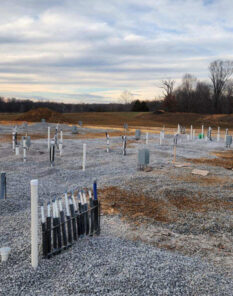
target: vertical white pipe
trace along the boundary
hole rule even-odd
[[[107,135],[106,144],[107,142],[107,151],[109,154],[109,148],[110,142],[109,135]]]
[[[148,145],[149,137],[149,133],[147,131],[146,136],[146,145]]]
[[[15,150],[15,132],[12,132],[12,146],[14,152]]]
[[[190,140],[192,140],[193,134],[193,126],[191,124],[190,131]]]
[[[86,145],[84,142],[83,147],[83,157],[82,170],[85,171],[86,161]]]
[[[204,139],[204,125],[202,125],[202,135]]]
[[[177,133],[180,134],[180,124],[178,124]]]
[[[60,156],[62,156],[62,152],[63,144],[61,143],[59,143],[59,148]]]
[[[15,150],[16,155],[19,155],[19,146],[17,146],[16,145]]]
[[[163,141],[162,133],[161,131],[160,134],[160,145],[162,145],[162,139]]]
[[[38,180],[36,179],[32,180],[31,179],[30,185],[31,183],[31,264],[33,268],[37,268],[38,264]]]
[[[50,127],[48,127],[48,151],[50,148]]]
[[[217,142],[221,141],[220,140],[220,127],[218,127],[217,138]]]
[[[60,142],[63,143],[63,131],[61,129],[60,134]]]

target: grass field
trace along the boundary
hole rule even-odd
[[[82,113],[67,113],[63,114],[64,122],[72,124],[77,124],[79,120],[83,121],[84,125],[102,126],[115,127],[122,127],[123,123],[128,123],[129,127],[163,127],[164,125],[167,127],[176,127],[178,123],[188,128],[192,124],[194,128],[200,128],[202,124],[215,128],[219,126],[222,128],[233,128],[233,114],[215,114],[211,115],[207,114],[183,113],[174,113],[154,114],[151,112],[84,112]],[[20,113],[0,113],[0,121],[15,121],[19,117]]]

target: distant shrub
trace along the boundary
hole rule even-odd
[[[144,101],[137,100],[133,102],[132,110],[130,111],[137,112],[148,112],[149,110],[149,109],[146,102]]]

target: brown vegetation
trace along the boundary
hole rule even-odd
[[[190,195],[188,196],[180,194],[179,196],[171,193],[163,199],[156,199],[146,196],[142,193],[137,192],[137,193],[127,191],[119,189],[116,187],[109,187],[98,191],[102,207],[102,212],[105,214],[112,215],[119,214],[124,218],[137,224],[140,223],[145,223],[149,220],[147,219],[165,223],[175,222],[181,212],[192,212],[201,213],[216,210],[224,209],[233,210],[233,201],[226,201],[213,198],[204,198]]]
[[[128,123],[129,127],[164,127],[162,126],[176,128],[178,123],[187,128],[192,124],[195,129],[199,128],[200,130],[202,124],[215,128],[219,126],[223,128],[233,128],[233,115],[219,114],[208,115],[192,113],[172,113],[166,112],[162,114],[155,114],[152,112],[91,112],[69,113],[58,113],[46,108],[32,109],[28,112],[19,114],[18,113],[12,114],[6,113],[8,114],[0,113],[0,121],[7,121],[11,122],[16,120],[20,121],[35,122],[40,122],[43,117],[49,122],[66,122],[72,124],[77,124],[80,119],[84,125],[102,126],[111,127],[123,127],[123,123]]]
[[[217,166],[222,167],[226,169],[233,169],[233,151],[231,150],[227,151],[219,152],[214,152],[213,154],[218,157],[214,158],[208,158],[190,159],[186,159],[189,161],[198,164],[205,164],[213,166]]]
[[[44,119],[48,122],[52,122],[55,123],[60,122],[58,123],[66,122],[68,122],[67,121],[66,117],[62,114],[54,111],[47,108],[39,108],[37,109],[33,109],[27,112],[20,114],[17,118],[16,116],[16,120],[22,121],[33,122],[39,122],[42,120],[40,119]]]
[[[190,183],[195,183],[203,186],[222,185],[232,183],[232,178],[227,177],[209,176],[202,176],[192,175],[191,173],[189,174],[178,176],[170,176],[172,180],[173,179],[179,181]]]

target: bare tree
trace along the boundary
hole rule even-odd
[[[163,91],[164,95],[164,97],[167,97],[172,95],[173,93],[175,82],[174,80],[169,79],[167,80],[162,80],[160,88],[161,88],[165,91]]]
[[[181,84],[182,89],[188,93],[189,93],[196,88],[197,82],[197,78],[191,74],[187,73],[183,76],[182,81],[182,86]]]
[[[119,102],[124,104],[128,104],[132,102],[133,100],[133,95],[130,91],[126,90],[122,92],[119,98]]]
[[[224,90],[224,92],[227,97],[232,97],[233,95],[233,79],[229,79],[226,83]]]
[[[213,100],[214,98],[214,105],[215,111],[217,111],[219,107],[219,101],[220,99],[227,82],[232,74],[233,74],[233,62],[228,60],[222,61],[224,60],[215,60],[210,64],[209,68],[210,74],[210,78],[213,85],[213,89],[214,95]]]

